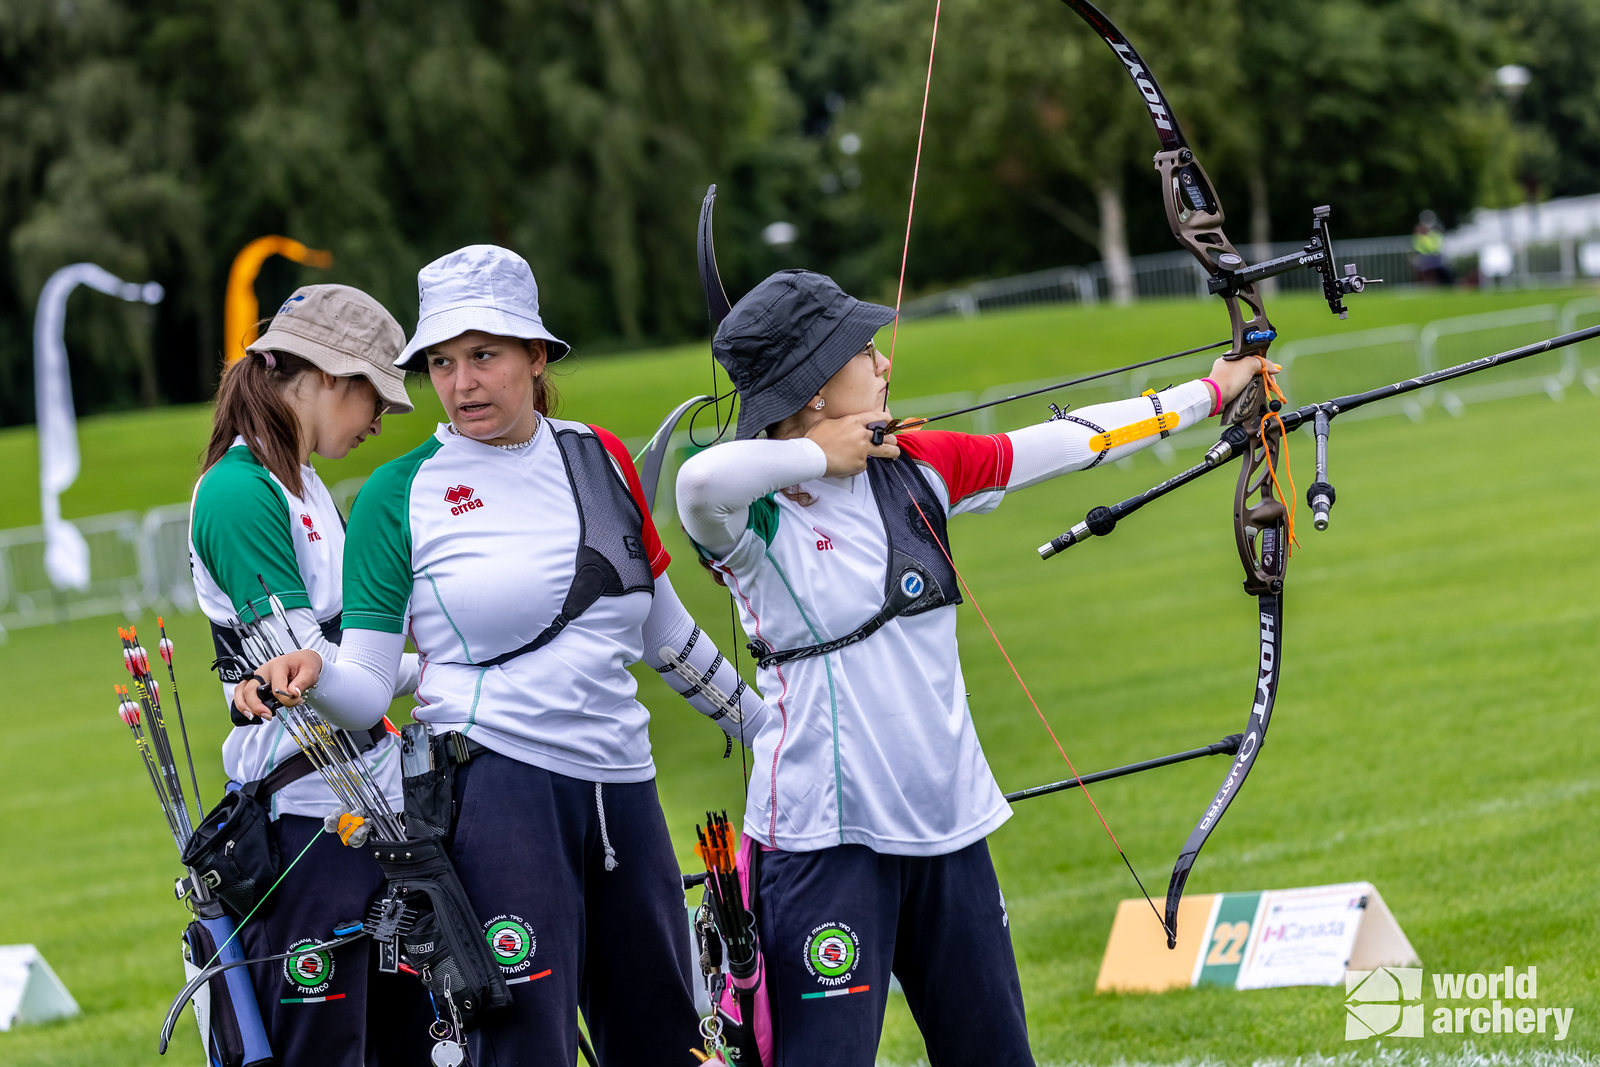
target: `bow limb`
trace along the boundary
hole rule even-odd
[[[1232,277],[1247,264],[1221,229],[1226,216],[1212,182],[1190,148],[1163,91],[1138,52],[1113,22],[1088,0],[1062,0],[1065,5],[1079,15],[1101,37],[1119,59],[1144,100],[1162,148],[1152,162],[1160,176],[1163,205],[1175,240],[1193,255],[1210,277],[1209,290],[1223,297],[1230,316],[1233,344],[1223,358],[1234,360],[1250,355],[1264,355],[1276,333],[1265,313],[1262,298],[1253,283]]]
[[[1234,515],[1236,543],[1246,573],[1245,590],[1258,598],[1261,638],[1256,687],[1244,737],[1227,776],[1181,850],[1170,880],[1164,923],[1169,948],[1176,948],[1178,907],[1193,863],[1255,764],[1270,718],[1277,688],[1284,566],[1288,548],[1287,509],[1277,495],[1276,465],[1283,427],[1269,398],[1266,380],[1258,376],[1221,414],[1239,446],[1243,461],[1235,495]],[[1252,277],[1237,274],[1248,266],[1222,229],[1226,216],[1212,182],[1190,148],[1163,91],[1141,56],[1118,27],[1088,0],[1062,0],[1099,35],[1118,58],[1144,100],[1161,146],[1152,161],[1160,179],[1162,201],[1174,239],[1194,256],[1209,276],[1208,290],[1224,299],[1231,320],[1232,342],[1223,359],[1264,356],[1276,336]],[[1089,525],[1091,532],[1108,532],[1116,523],[1110,514]]]
[[[641,482],[647,510],[654,511],[663,464],[673,435],[683,415],[693,406],[712,404],[717,400],[714,396],[701,394],[690,398],[681,403],[664,418],[636,461],[642,460]]]

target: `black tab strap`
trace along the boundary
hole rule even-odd
[[[572,620],[564,612],[557,615],[554,621],[529,642],[518,648],[495,657],[477,665],[484,668],[494,667],[541,648],[555,638]]]

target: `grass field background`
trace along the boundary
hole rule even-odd
[[[1340,495],[1329,532],[1305,524],[1287,577],[1284,667],[1274,727],[1253,776],[1195,867],[1191,892],[1257,890],[1369,879],[1377,885],[1431,972],[1539,967],[1541,1005],[1575,1008],[1570,1037],[1471,1035],[1474,1050],[1523,1058],[1600,1048],[1594,873],[1600,865],[1600,730],[1594,684],[1600,664],[1600,399],[1576,387],[1558,404],[1541,395],[1471,406],[1457,419],[1434,407],[1419,424],[1399,417],[1335,424],[1331,475]],[[1011,498],[996,514],[952,522],[957,563],[1082,772],[1204,744],[1243,727],[1253,686],[1253,602],[1241,592],[1231,530],[1232,472],[1216,474],[1131,518],[1116,533],[1041,565],[1033,549],[1099,504],[1120,500],[1177,470],[1149,452],[1124,465],[1076,475]],[[178,866],[109,690],[120,678],[113,617],[14,632],[0,651],[11,706],[0,751],[0,943],[37,943],[85,1009],[81,1019],[0,1034],[0,1064],[152,1064],[160,1013],[182,981],[176,939],[186,915],[168,894]],[[1154,996],[1096,996],[1092,990],[1116,902],[1137,890],[1081,796],[1066,794],[1026,802],[990,840],[1009,907],[1036,1055],[1046,1063],[1290,1060],[1377,1050],[1343,1043],[1343,990],[1187,991]],[[1067,308],[911,324],[899,334],[894,396],[918,397],[1094,369],[1220,337],[1225,320],[1216,305],[1177,301],[1115,308]],[[204,407],[83,420],[84,473],[62,503],[69,518],[187,499],[209,422]],[[570,359],[559,381],[568,414],[641,438],[676,400],[711,384],[705,349]],[[1099,785],[1093,793],[1147,886],[1163,888],[1178,848],[1221,778],[1226,762],[1211,759]],[[722,761],[722,734],[645,676],[662,800],[686,869],[696,813],[740,804],[740,757]],[[977,726],[998,779],[1006,790],[1065,777],[1065,767],[970,606],[961,608],[961,643]],[[1312,300],[1279,299],[1272,310],[1284,340],[1562,300],[1577,293],[1365,295],[1343,325]],[[216,752],[227,726],[208,676],[203,619],[170,618],[207,800],[221,791]],[[678,591],[720,644],[729,645],[727,595],[703,577],[675,523],[663,523]],[[21,428],[0,433],[0,460],[17,490],[0,498],[0,527],[36,522],[34,434]],[[419,415],[390,420],[382,436],[323,472],[328,483],[363,473],[426,436],[438,409],[422,386]],[[1413,372],[1354,359],[1324,366],[1323,384],[1349,392]],[[884,1061],[914,1063],[924,1052],[902,1000],[894,999],[881,1051]],[[1440,348],[1450,363],[1540,336],[1528,327]],[[1383,1051],[1447,1059],[1467,1047],[1461,1036],[1435,1035]],[[1296,436],[1292,452],[1300,491],[1312,479],[1310,440]],[[188,1025],[169,1061],[194,1064],[202,1057]],[[1154,386],[1191,376],[1209,361],[1196,357],[1150,380]],[[1003,426],[1040,418],[1043,398],[1014,405]]]

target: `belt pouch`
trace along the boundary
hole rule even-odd
[[[453,835],[454,819],[453,779],[455,766],[447,746],[448,733],[429,738],[425,724],[413,723],[402,730],[402,755],[411,757],[402,759],[405,821],[409,837],[425,839],[437,838],[447,845]],[[414,774],[408,772],[419,767],[428,767]]]

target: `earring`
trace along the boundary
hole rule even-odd
[[[825,406],[826,402],[824,398],[819,397],[813,406],[815,410],[822,410]]]

